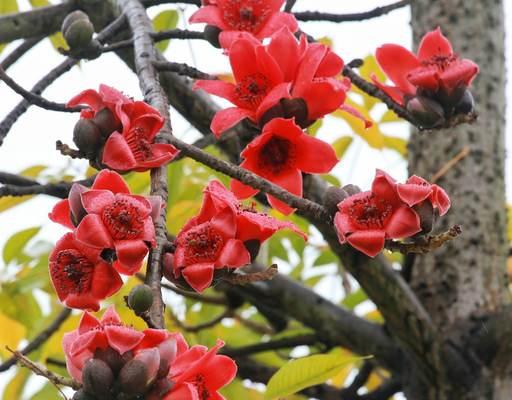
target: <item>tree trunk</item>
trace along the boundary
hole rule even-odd
[[[413,132],[410,143],[409,156],[411,173],[430,178],[452,158],[465,148],[469,148],[470,154],[452,167],[439,181],[452,198],[452,207],[439,229],[456,224],[462,224],[463,235],[437,251],[416,258],[412,272],[411,285],[429,313],[438,330],[441,340],[446,346],[447,340],[467,361],[473,375],[463,384],[457,381],[461,375],[453,372],[455,366],[446,365],[438,349],[426,356],[437,361],[435,379],[427,384],[421,383],[413,375],[405,388],[406,397],[413,400],[432,399],[494,399],[507,400],[512,398],[512,376],[508,370],[508,360],[503,364],[492,357],[486,365],[468,353],[465,343],[471,340],[472,331],[452,337],[454,328],[475,321],[497,312],[508,304],[508,279],[506,275],[506,262],[507,252],[504,166],[505,154],[505,68],[504,43],[504,14],[502,0],[414,0],[412,4],[412,26],[416,45],[425,33],[439,26],[450,40],[456,53],[475,61],[481,68],[472,90],[475,98],[478,121],[472,125],[464,124],[452,129],[433,132]]]

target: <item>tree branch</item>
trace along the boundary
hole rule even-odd
[[[453,240],[462,234],[461,226],[455,225],[447,231],[437,235],[429,236],[425,237],[420,240],[410,243],[405,242],[389,241],[387,242],[385,247],[390,250],[399,252],[403,254],[408,254],[412,253],[423,254],[430,252],[442,246],[447,242]]]
[[[343,22],[360,21],[375,18],[386,14],[397,9],[404,7],[410,4],[412,0],[404,0],[385,6],[378,7],[369,11],[349,14],[336,14],[313,11],[295,12],[294,14],[297,19],[301,21],[323,21],[336,22],[338,23]]]
[[[269,351],[289,348],[293,348],[299,346],[310,346],[319,343],[318,337],[314,334],[303,335],[268,341],[236,348],[232,348],[227,346],[222,349],[222,353],[231,357],[247,356],[256,353]]]
[[[71,309],[64,308],[51,323],[20,351],[18,352],[23,355],[28,355],[33,351],[37,349],[49,339],[60,327],[67,319],[71,314]],[[17,362],[18,358],[15,355],[1,364],[0,365],[0,373],[6,371],[10,368]]]
[[[24,54],[31,49],[43,39],[43,37],[36,37],[25,40],[17,47],[3,59],[0,63],[0,67],[5,71],[11,66],[19,60]]]
[[[216,76],[208,74],[184,63],[178,63],[159,61],[155,61],[153,64],[158,71],[171,71],[183,76],[187,76],[194,79],[215,80],[219,79]]]

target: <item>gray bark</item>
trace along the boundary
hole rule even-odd
[[[450,40],[456,52],[476,62],[481,70],[472,89],[477,105],[478,121],[471,125],[462,125],[453,129],[428,133],[413,132],[409,150],[410,172],[429,178],[466,146],[470,148],[470,154],[451,169],[439,182],[448,192],[452,200],[452,209],[443,220],[442,228],[461,223],[465,232],[461,237],[435,252],[416,258],[412,275],[411,285],[438,328],[440,342],[446,343],[446,339],[458,324],[497,312],[508,303],[506,268],[507,249],[504,165],[505,153],[505,70],[504,45],[504,16],[502,0],[417,0],[412,3],[412,24],[415,44],[427,32],[439,26]],[[425,358],[431,358],[436,374],[428,389],[412,382],[405,388],[409,399],[510,399],[512,395],[512,376],[507,372],[508,361],[496,364],[495,360],[487,360],[489,365],[483,365],[481,360],[472,360],[473,378],[466,388],[457,381],[457,374],[443,363],[441,354],[428,354]],[[471,358],[464,346],[467,340],[471,340],[471,332],[456,337],[454,345],[467,361]]]

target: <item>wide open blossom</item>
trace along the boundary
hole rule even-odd
[[[115,253],[113,266],[121,273],[131,275],[137,272],[140,268],[149,248],[155,244],[155,237],[153,220],[157,215],[161,206],[160,198],[155,196],[144,197],[130,194],[130,190],[120,175],[112,171],[102,170],[97,176],[90,190],[78,184],[73,185],[68,199],[62,200],[56,205],[48,217],[53,221],[75,230],[75,238],[85,245],[102,251],[109,250]]]
[[[418,90],[433,94],[440,92],[449,97],[457,89],[464,89],[470,85],[479,70],[478,66],[472,61],[467,59],[461,59],[454,53],[450,42],[442,33],[439,27],[424,36],[419,46],[417,56],[400,45],[386,44],[377,49],[376,58],[385,73],[396,86],[386,86],[374,79],[374,82],[397,102],[403,104],[407,102],[408,98],[415,96]]]
[[[302,197],[302,172],[311,173],[327,173],[337,164],[338,160],[333,149],[330,145],[303,132],[301,128],[295,124],[293,120],[279,118],[275,118],[265,125],[261,134],[248,145],[241,154],[244,159],[240,166],[251,171],[281,187],[291,193]],[[254,195],[260,191],[235,180],[231,180],[231,189],[238,198],[245,199]],[[266,196],[272,207],[286,215],[293,213],[293,208],[270,195]]]
[[[437,210],[439,215],[442,216],[446,214],[451,205],[450,199],[445,190],[436,184],[432,184],[419,176],[413,175],[407,180],[405,184],[398,184],[397,187],[398,194],[402,200],[411,207],[419,204],[425,201],[429,201],[432,205],[433,208]]]
[[[233,360],[226,356],[217,354],[219,348],[225,344],[218,339],[216,346],[209,350],[204,346],[199,345],[188,347],[181,335],[176,335],[178,346],[178,353],[174,362],[172,363],[168,378],[173,384],[171,390],[163,400],[221,400],[226,399],[218,393],[219,389],[228,384],[236,377],[237,367]]]
[[[103,150],[102,163],[110,168],[120,172],[135,171],[142,172],[152,168],[156,168],[165,164],[171,160],[177,155],[178,151],[172,144],[154,143],[154,139],[164,124],[164,120],[157,110],[141,101],[137,101],[132,103],[122,105],[120,114],[122,125],[122,132],[115,131],[108,137]]]
[[[211,285],[215,270],[226,268],[238,268],[250,263],[251,259],[248,251],[241,240],[236,238],[237,228],[236,213],[227,206],[210,220],[193,225],[189,224],[186,228],[181,230],[177,237],[173,263],[175,278],[183,277],[194,290],[201,292]]]
[[[97,311],[100,307],[100,301],[116,293],[121,287],[123,283],[118,273],[111,265],[101,258],[101,250],[96,249],[86,246],[75,239],[73,233],[66,233],[57,243],[49,257],[49,268],[51,280],[60,301],[64,303],[67,307]]]
[[[417,213],[401,199],[397,191],[397,185],[393,178],[378,169],[370,191],[358,193],[345,199],[338,204],[338,211],[335,216],[334,223],[341,244],[347,243],[370,257],[375,257],[384,247],[385,239],[397,239],[410,237],[421,231],[420,224],[420,219]]]
[[[94,357],[96,350],[111,348],[121,355],[134,350],[139,343],[144,339],[144,333],[124,325],[116,312],[114,307],[112,306],[105,311],[101,320],[97,319],[86,311],[82,317],[78,329],[65,334],[63,338],[63,346],[66,359],[67,370],[72,377],[79,382],[82,382],[82,370],[86,362]]]
[[[195,86],[217,96],[227,99],[236,106],[216,112],[211,124],[211,130],[218,138],[224,132],[246,118],[257,124],[263,125],[271,119],[276,117],[295,118],[298,125],[306,127],[318,119],[340,108],[350,112],[343,104],[346,98],[346,93],[350,88],[350,80],[344,78],[339,81],[336,77],[343,68],[343,60],[324,45],[318,43],[308,44],[304,34],[299,42],[288,29],[284,28],[273,36],[269,46],[264,46],[245,36],[235,42],[230,49],[229,56],[235,84],[218,80],[198,80]]]
[[[299,28],[294,15],[280,11],[286,0],[206,0],[201,7],[190,18],[190,23],[206,23],[214,26],[220,29],[219,41],[222,48],[229,49],[234,40],[238,38],[242,32],[247,32],[260,40],[268,37],[284,26],[294,32]]]

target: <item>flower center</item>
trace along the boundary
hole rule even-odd
[[[393,207],[383,199],[377,198],[372,194],[367,197],[354,200],[350,206],[348,212],[352,219],[360,228],[367,229],[382,229],[392,213]]]
[[[262,73],[256,74],[244,77],[241,82],[237,83],[235,91],[239,99],[243,102],[247,104],[248,108],[256,108],[260,105],[264,98],[269,92],[269,81]]]
[[[122,199],[117,199],[112,204],[105,207],[102,214],[102,220],[115,240],[127,240],[137,238],[142,232],[144,223],[138,209],[126,200]]]
[[[219,256],[224,244],[224,240],[221,234],[209,223],[204,223],[190,230],[181,241],[181,244],[185,246],[185,264],[190,265],[203,262],[214,262]]]
[[[431,57],[430,59],[422,61],[422,65],[425,66],[432,66],[437,67],[440,71],[444,71],[447,68],[454,62],[458,59],[457,55],[453,54],[449,56],[439,56],[441,55]]]
[[[275,175],[280,173],[284,170],[291,166],[295,158],[295,147],[291,141],[274,135],[262,148],[259,154],[259,167],[266,170]]]
[[[55,285],[59,285],[61,291],[66,294],[75,293],[82,293],[89,290],[91,286],[94,267],[93,263],[88,260],[85,256],[75,249],[67,249],[59,252],[55,261],[50,263],[50,274]]]
[[[195,383],[197,392],[200,400],[207,400],[211,398],[208,390],[206,386],[206,382],[204,377],[200,374],[196,375],[196,379]]]
[[[132,128],[127,136],[127,142],[134,156],[137,161],[145,161],[151,158],[153,154],[151,148],[151,144],[148,140],[144,129],[140,127]]]
[[[270,9],[265,0],[228,0],[221,8],[224,17],[224,21],[234,30],[252,32],[254,33],[259,31],[270,15]]]

